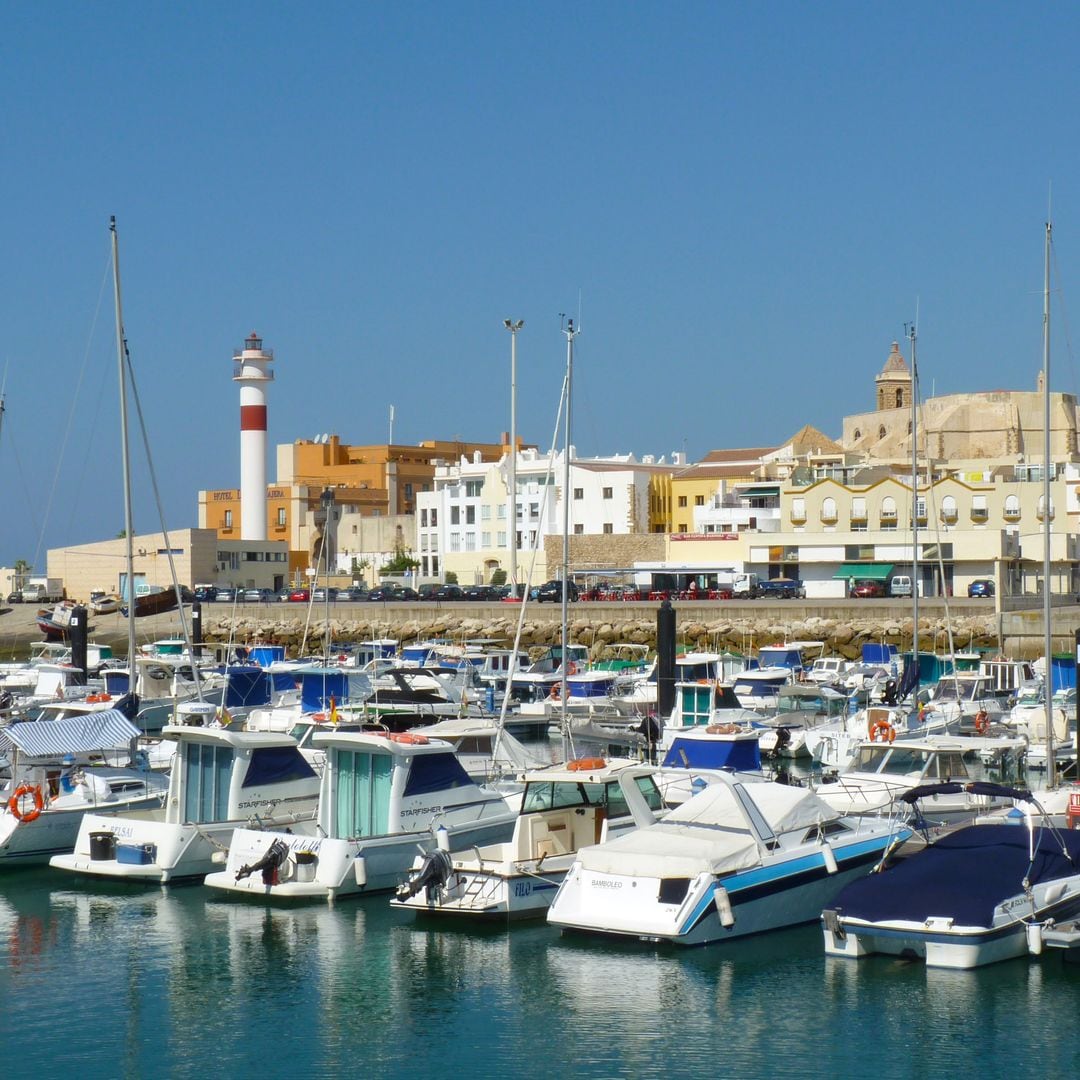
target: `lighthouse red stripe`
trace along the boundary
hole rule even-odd
[[[241,405],[241,431],[267,431],[267,407],[263,405]]]

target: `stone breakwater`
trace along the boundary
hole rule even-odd
[[[751,616],[707,618],[696,612],[691,618],[677,619],[676,632],[680,649],[752,653],[764,645],[795,641],[824,641],[826,654],[858,659],[864,643],[888,643],[903,651],[912,647],[912,619],[881,617],[855,618],[810,616],[780,621],[774,611]],[[472,617],[449,611],[421,619],[403,617],[371,618],[330,617],[329,624],[331,641],[355,642],[377,638],[393,638],[405,643],[441,638],[459,641],[477,639],[511,645],[517,628],[517,617],[495,616]],[[326,636],[327,622],[319,620],[305,626],[302,619],[280,615],[272,618],[262,614],[209,618],[204,625],[204,637],[208,642],[265,643],[285,645],[288,655],[318,651]],[[626,642],[656,648],[656,617],[635,617],[628,611],[619,616],[604,612],[585,619],[575,612],[569,623],[572,641],[589,646],[597,659],[611,646]],[[998,648],[995,617],[989,614],[953,617],[951,643],[948,622],[932,615],[919,619],[919,649],[938,651]],[[521,645],[535,653],[561,640],[559,618],[526,617],[522,630]]]

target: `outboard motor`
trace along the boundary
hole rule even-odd
[[[289,849],[285,842],[278,838],[273,841],[262,858],[255,863],[243,866],[236,872],[236,881],[249,877],[254,871],[261,871],[263,884],[271,886],[279,883],[279,870],[288,855]]]
[[[396,898],[401,902],[414,896],[424,888],[430,897],[438,887],[444,886],[448,882],[453,870],[452,860],[448,852],[440,848],[437,848],[426,855],[420,867],[412,872],[407,880],[397,887]]]

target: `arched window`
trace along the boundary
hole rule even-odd
[[[857,441],[862,438],[860,429],[855,429],[853,436],[853,440]]]
[[[943,496],[941,507],[941,519],[943,523],[948,525],[956,523],[958,516],[956,498],[950,495]]]
[[[879,439],[884,439],[886,435],[886,427],[883,425],[879,427],[879,431],[878,433]]]
[[[910,420],[909,420],[907,424],[907,434],[910,436],[912,433],[912,424]]]
[[[1040,495],[1038,502],[1037,516],[1040,521],[1044,520],[1045,516],[1045,496]],[[1053,499],[1051,498],[1049,506],[1049,517],[1052,522],[1054,520],[1055,510]]]
[[[898,517],[896,499],[891,496],[885,496],[882,500],[880,511],[881,529],[896,529]]]
[[[1007,521],[1016,522],[1020,520],[1021,516],[1021,509],[1019,497],[1016,495],[1008,495],[1005,500],[1004,507],[1004,516]]]
[[[821,519],[823,523],[835,523],[837,520],[837,513],[836,500],[832,497],[827,497],[822,500]]]
[[[895,392],[895,404],[897,408],[902,407],[903,403],[903,390],[898,388]]]

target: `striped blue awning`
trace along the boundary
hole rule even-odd
[[[60,757],[66,754],[76,754],[125,747],[142,733],[120,710],[111,709],[76,717],[54,720],[18,722],[0,729],[0,748],[16,747],[22,754],[34,757]]]

